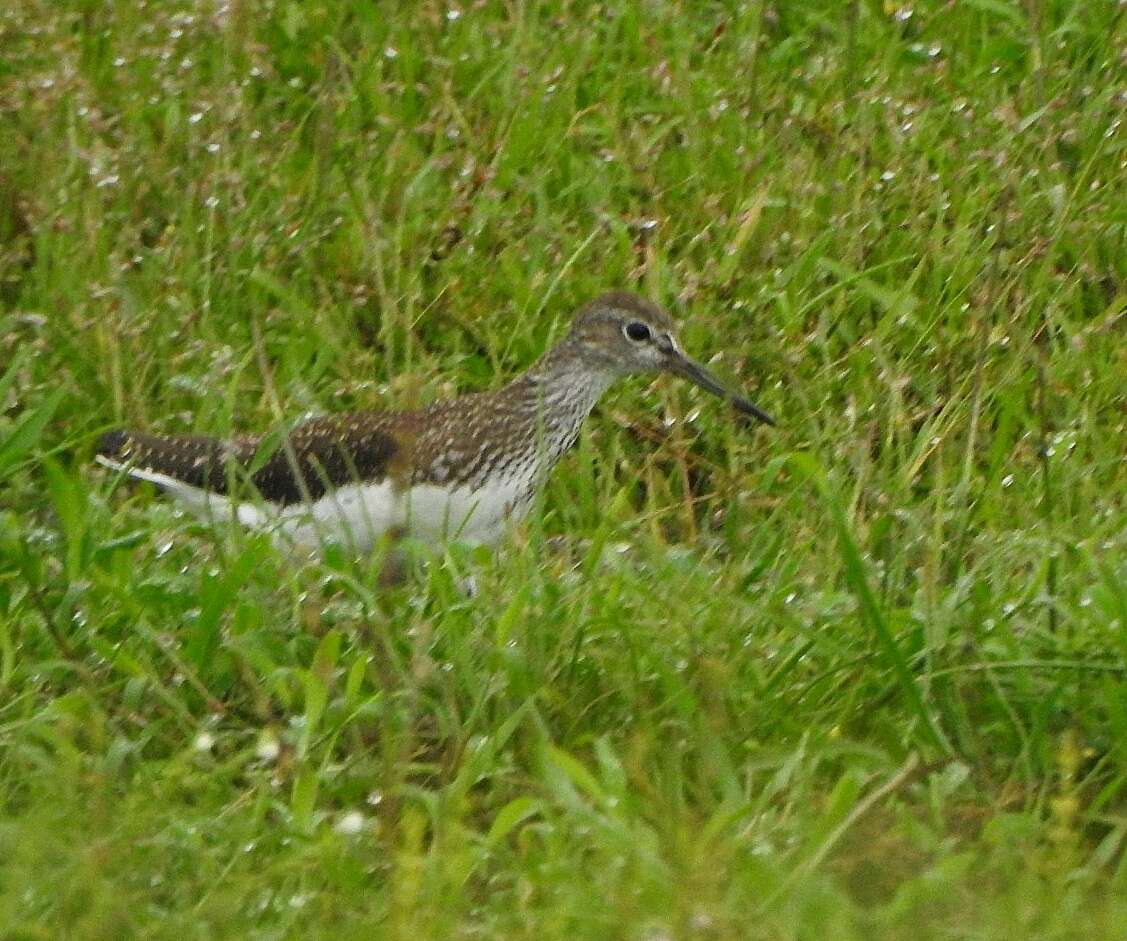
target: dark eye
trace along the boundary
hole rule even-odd
[[[626,336],[633,341],[638,342],[643,342],[651,339],[651,333],[650,329],[645,323],[638,321],[632,321],[627,324],[624,329]]]

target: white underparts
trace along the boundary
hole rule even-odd
[[[501,538],[509,521],[523,518],[531,504],[531,496],[562,454],[574,443],[584,420],[617,373],[610,368],[585,368],[573,358],[548,360],[522,380],[514,393],[516,404],[470,415],[449,442],[443,437],[449,432],[441,423],[428,430],[431,437],[439,436],[424,453],[438,454],[427,469],[431,482],[400,489],[388,481],[351,483],[329,491],[315,501],[281,506],[260,500],[236,501],[204,490],[157,471],[99,456],[98,462],[118,472],[153,483],[199,515],[218,522],[228,519],[249,528],[272,531],[301,547],[315,549],[327,543],[345,544],[360,552],[368,551],[385,533],[396,532],[428,542],[454,540],[474,545],[495,543]],[[538,412],[541,419],[530,439],[513,447],[503,435],[500,448],[490,448],[490,432],[512,418],[527,430],[528,408]]]
[[[517,476],[486,483],[477,489],[460,488],[446,489],[429,483],[398,491],[390,482],[346,484],[312,502],[281,507],[262,501],[232,501],[224,496],[210,493],[164,474],[98,456],[97,461],[110,469],[157,485],[194,512],[211,521],[231,520],[249,528],[274,532],[300,547],[314,549],[326,543],[344,544],[360,552],[368,551],[385,533],[394,530],[427,542],[454,540],[474,545],[495,543],[503,534],[507,520],[521,518],[529,507],[529,479]]]

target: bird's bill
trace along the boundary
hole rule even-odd
[[[701,388],[729,402],[737,411],[751,416],[772,427],[776,424],[772,417],[749,400],[730,391],[710,372],[704,366],[677,351],[667,362],[666,367],[668,371],[689,381]]]

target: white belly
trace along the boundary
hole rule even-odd
[[[507,521],[523,518],[529,506],[529,481],[516,476],[471,490],[463,488],[447,489],[428,484],[414,486],[406,491],[397,491],[388,483],[346,485],[309,504],[294,505],[279,509],[263,503],[243,502],[233,505],[228,498],[203,491],[161,473],[127,466],[101,457],[99,462],[110,468],[153,483],[203,517],[217,521],[234,519],[246,527],[277,532],[302,547],[317,548],[326,543],[341,543],[361,552],[371,549],[380,537],[392,530],[429,542],[454,540],[474,545],[495,543],[502,535]]]
[[[206,492],[161,473],[122,464],[100,456],[98,462],[114,470],[154,483],[201,516],[216,521],[233,519],[246,527],[276,532],[298,545],[314,549],[326,543],[341,543],[361,552],[368,551],[386,532],[398,531],[427,542],[458,541],[473,545],[494,544],[503,534],[507,521],[523,518],[530,504],[529,480],[517,474],[472,490],[465,488],[446,489],[432,484],[415,485],[406,491],[398,491],[388,482],[348,485],[326,494],[312,503],[293,505],[279,509],[260,502],[240,502],[233,505],[227,497]]]
[[[239,519],[248,525],[276,528],[297,543],[314,547],[324,542],[338,542],[366,552],[385,533],[394,529],[426,542],[458,541],[473,545],[494,543],[502,536],[506,522],[523,516],[528,506],[526,486],[510,481],[472,491],[465,489],[448,490],[431,484],[417,485],[404,492],[396,492],[389,483],[348,485],[326,495],[312,504],[287,507],[278,514],[266,513],[256,504],[244,504],[239,507]]]

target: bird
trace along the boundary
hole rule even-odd
[[[750,400],[730,390],[682,349],[674,321],[660,306],[637,294],[619,290],[602,294],[578,309],[565,335],[518,377],[496,390],[466,394],[413,410],[376,410],[319,416],[279,431],[224,438],[196,435],[167,435],[120,429],[100,435],[95,461],[117,473],[154,484],[199,515],[216,520],[232,519],[248,529],[271,530],[296,546],[315,550],[332,542],[366,553],[384,537],[415,539],[431,545],[455,540],[472,546],[497,544],[510,524],[526,517],[545,478],[577,439],[583,423],[611,384],[631,374],[673,373],[729,403],[737,411],[772,426],[776,421]]]

